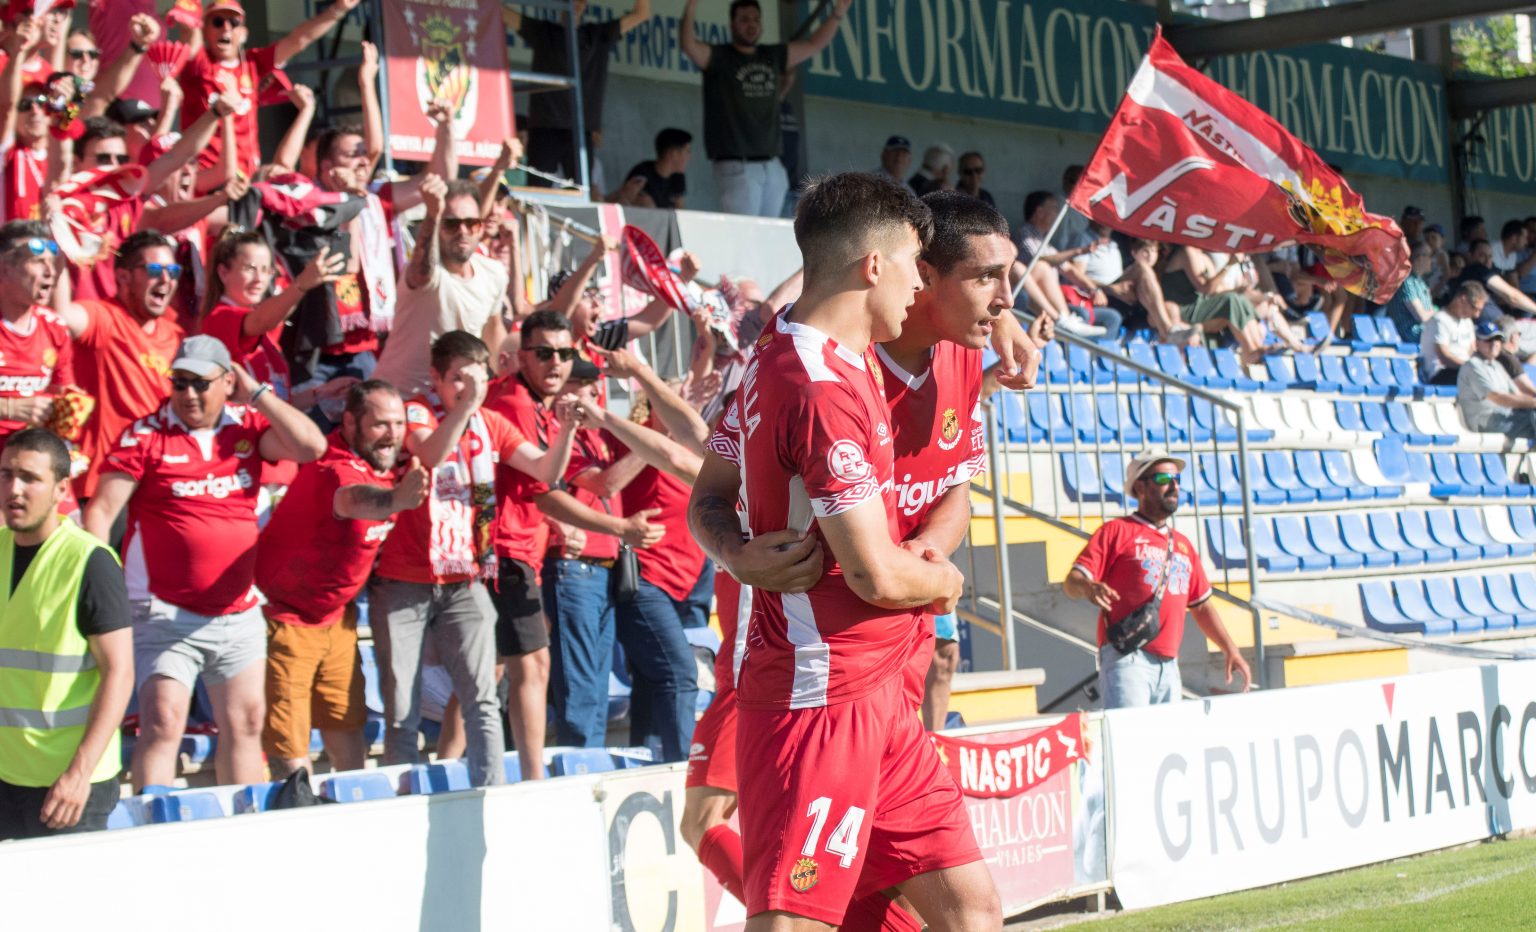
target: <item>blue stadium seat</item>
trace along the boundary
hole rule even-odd
[[[1305,324],[1308,341],[1315,343],[1322,343],[1331,336],[1328,324],[1327,315],[1320,311],[1310,311],[1305,314]]]
[[[1395,436],[1385,436],[1374,441],[1372,447],[1379,469],[1384,477],[1390,482],[1404,484],[1418,481],[1409,468],[1406,451],[1402,439]]]
[[[1318,450],[1296,450],[1294,456],[1296,473],[1302,482],[1316,490],[1321,501],[1342,501],[1349,497],[1349,490],[1333,482],[1324,470],[1321,456]]]
[[[635,748],[609,748],[616,770],[636,769],[651,766],[657,762],[651,756],[651,749],[644,747]]]
[[[1102,339],[1097,341],[1099,346],[1108,352],[1095,357],[1095,363],[1099,372],[1106,376],[1108,382],[1126,385],[1135,384],[1141,381],[1141,376],[1135,371],[1120,364],[1119,356],[1125,352],[1114,340]]]
[[[1040,377],[1042,384],[1067,385],[1072,379],[1071,371],[1068,367],[1065,353],[1059,341],[1051,340],[1045,347],[1041,366]]]
[[[1366,353],[1378,345],[1379,338],[1374,316],[1357,314],[1352,316],[1352,324],[1354,337],[1348,342],[1353,351],[1360,353]]]
[[[1138,445],[1143,442],[1142,432],[1134,423],[1130,415],[1127,395],[1105,393],[1097,396],[1096,404],[1100,425],[1101,435],[1105,440],[1112,441],[1116,439],[1128,444]]]
[[[366,708],[371,712],[382,715],[384,708],[380,683],[381,682],[375,647],[373,643],[362,643],[358,645],[360,663],[364,679],[364,695]]]
[[[393,798],[397,795],[396,789],[387,776],[381,773],[357,771],[332,776],[321,785],[321,795],[336,802],[349,803],[370,800]]]
[[[1344,357],[1329,354],[1317,357],[1321,379],[1334,386],[1331,390],[1345,395],[1356,396],[1364,394],[1365,387],[1356,383],[1343,364]]]
[[[1185,359],[1178,346],[1166,344],[1159,344],[1154,348],[1161,372],[1166,376],[1187,382],[1192,381]]]
[[[1445,617],[1429,605],[1426,599],[1422,584],[1418,579],[1396,580],[1392,585],[1397,604],[1404,616],[1420,624],[1422,632],[1427,635],[1443,635],[1452,633],[1455,628],[1453,619]]]
[[[1061,405],[1062,395],[1039,392],[1030,392],[1025,395],[1031,428],[1039,432],[1039,437],[1057,443],[1070,443],[1074,438],[1075,432],[1067,421]]]
[[[1223,378],[1230,379],[1238,390],[1253,391],[1260,390],[1274,392],[1283,391],[1286,386],[1283,382],[1267,380],[1261,382],[1251,378],[1246,367],[1242,363],[1234,349],[1230,347],[1221,347],[1212,351],[1212,357],[1218,374]]]
[[[1283,451],[1267,451],[1262,454],[1264,469],[1271,485],[1285,492],[1289,501],[1293,503],[1304,503],[1320,500],[1335,501],[1344,499],[1342,491],[1334,489],[1330,486],[1325,490],[1318,489],[1305,482],[1296,474],[1290,454]],[[1327,496],[1323,495],[1326,490]]]
[[[1392,556],[1395,566],[1415,566],[1426,562],[1427,552],[1404,541],[1396,513],[1387,511],[1370,511],[1364,516],[1369,527],[1371,538],[1380,550]],[[1448,551],[1444,553],[1445,561],[1450,561],[1451,555]]]
[[[1424,553],[1426,563],[1447,563],[1460,558],[1451,547],[1441,544],[1431,532],[1423,511],[1404,511],[1398,517],[1403,538],[1408,544]]]
[[[1159,364],[1151,343],[1139,341],[1133,341],[1127,344],[1127,354],[1131,360],[1142,366],[1155,370],[1159,370]]]
[[[1391,383],[1384,385],[1377,380],[1364,357],[1354,356],[1341,357],[1344,369],[1351,384],[1358,386],[1366,396],[1384,398],[1391,394],[1395,385]]]
[[[1455,525],[1454,516],[1451,510],[1441,508],[1428,510],[1425,515],[1429,533],[1437,543],[1452,550],[1456,561],[1466,561],[1479,559],[1483,554],[1480,547],[1467,542]]]
[[[1362,556],[1367,568],[1392,566],[1395,562],[1395,555],[1383,549],[1373,540],[1365,516],[1358,512],[1346,512],[1338,515],[1339,534],[1345,546]]]
[[[1208,552],[1213,565],[1217,569],[1242,569],[1246,567],[1246,550],[1242,537],[1240,520],[1235,518],[1205,517],[1205,524]],[[1265,567],[1265,562],[1256,554],[1256,562],[1261,569]]]
[[[1434,479],[1429,492],[1436,497],[1446,497],[1481,494],[1478,486],[1468,487],[1453,455],[1442,452],[1430,452],[1429,457]]]
[[[1108,373],[1097,370],[1092,356],[1086,348],[1072,343],[1067,348],[1067,364],[1074,382],[1086,384],[1105,384],[1113,380]]]
[[[1402,437],[1405,443],[1421,446],[1430,445],[1435,442],[1435,436],[1424,432],[1414,423],[1406,403],[1398,401],[1390,401],[1385,403],[1386,418],[1391,432]]]
[[[1308,537],[1316,550],[1331,559],[1335,568],[1342,569],[1360,568],[1365,564],[1365,555],[1357,552],[1347,545],[1342,538],[1337,522],[1333,515],[1325,514],[1306,515],[1305,523]]]
[[[1490,485],[1501,489],[1500,494],[1514,498],[1529,498],[1536,494],[1536,487],[1516,482],[1508,473],[1503,457],[1499,453],[1481,453],[1482,472]],[[1458,455],[1476,456],[1478,454],[1460,454]]]
[[[1527,544],[1511,545],[1495,540],[1488,531],[1477,509],[1466,507],[1454,508],[1454,519],[1461,536],[1471,544],[1481,548],[1483,557],[1491,559],[1501,559],[1513,556],[1529,556],[1536,551],[1536,545]]]
[[[1125,465],[1121,454],[1105,452],[1100,458],[1099,471],[1102,488],[1107,500],[1113,502],[1128,502],[1132,499],[1123,487],[1123,480]]]
[[[1485,473],[1483,462],[1476,453],[1461,453],[1454,456],[1457,471],[1462,477],[1467,494],[1497,497],[1504,495],[1505,485],[1492,482]]]
[[[1485,627],[1484,619],[1471,616],[1458,600],[1450,580],[1444,577],[1432,577],[1424,580],[1425,596],[1429,606],[1443,617],[1451,619],[1456,633],[1467,633],[1483,631]]]
[[[1507,575],[1497,574],[1485,577],[1483,581],[1492,607],[1500,613],[1509,615],[1514,618],[1517,627],[1528,627],[1536,625],[1536,610],[1526,606],[1521,602],[1513,587],[1513,578]]]
[[[1512,581],[1516,595],[1521,603],[1530,611],[1536,611],[1536,579],[1529,570],[1522,570],[1512,574]]]
[[[1196,491],[1200,505],[1231,504],[1240,504],[1242,500],[1240,480],[1232,464],[1211,454],[1199,454],[1196,459],[1193,488],[1186,488],[1182,491]]]
[[[1196,422],[1192,417],[1189,395],[1169,394],[1164,399],[1164,413],[1166,424],[1177,440],[1185,442],[1206,443],[1211,440],[1210,431]]]
[[[1306,528],[1299,516],[1289,515],[1281,515],[1274,518],[1274,531],[1277,542],[1282,550],[1299,560],[1301,570],[1310,572],[1328,569],[1334,565],[1332,557],[1317,550],[1308,536]]]
[[[1384,435],[1396,435],[1398,432],[1388,416],[1386,403],[1375,401],[1364,401],[1360,406],[1362,425],[1363,430]]]
[[[234,815],[264,812],[269,810],[279,788],[284,784],[280,780],[243,786],[233,794],[231,804]]]
[[[1115,438],[1106,435],[1100,425],[1095,403],[1098,396],[1094,394],[1082,393],[1074,393],[1063,398],[1063,407],[1068,423],[1082,442],[1094,444],[1112,442]]]
[[[1169,444],[1180,438],[1166,423],[1159,397],[1150,391],[1127,396],[1127,402],[1132,421],[1147,441],[1159,444]]]
[[[1263,468],[1257,455],[1250,452],[1247,459],[1249,487],[1257,504],[1281,504],[1290,500],[1287,492],[1274,486]],[[1239,463],[1236,454],[1229,454],[1222,467],[1228,470],[1240,481]]]
[[[1337,420],[1342,429],[1352,431],[1365,431],[1369,430],[1362,416],[1362,408],[1372,405],[1369,401],[1363,405],[1359,402],[1344,400],[1339,400],[1334,403]]]
[[[1360,481],[1354,472],[1345,452],[1337,450],[1324,450],[1322,451],[1304,451],[1318,456],[1324,474],[1332,484],[1345,490],[1347,497],[1351,500],[1363,500],[1381,497],[1394,497],[1402,494],[1402,487],[1377,487],[1369,486]]]
[[[109,814],[106,824],[106,829],[110,831],[135,827],[137,823],[127,802],[120,799]]]
[[[606,750],[594,748],[584,748],[564,751],[552,756],[552,772],[555,777],[581,774],[607,772],[615,769],[614,757]]]
[[[1407,342],[1403,339],[1394,322],[1391,318],[1383,316],[1377,319],[1377,329],[1379,335],[1387,346],[1394,348],[1400,353],[1411,353],[1416,354],[1418,350],[1418,344]]]
[[[1281,548],[1275,538],[1271,519],[1257,517],[1253,525],[1252,544],[1260,568],[1272,572],[1292,572],[1301,569],[1301,561]],[[1238,527],[1241,527],[1240,519],[1230,519],[1238,522]]]
[[[1324,376],[1317,356],[1307,353],[1300,353],[1291,357],[1295,371],[1294,387],[1311,389],[1321,392],[1340,392],[1341,386],[1339,382],[1330,380]]]
[[[1411,386],[1411,388],[1404,388],[1405,392],[1412,390],[1414,397],[1423,397],[1417,366],[1414,360],[1402,357],[1396,357],[1391,360],[1391,364],[1397,383],[1402,386]]]
[[[1372,380],[1377,384],[1387,390],[1389,396],[1395,397],[1400,396],[1411,397],[1415,388],[1413,383],[1403,384],[1399,378],[1399,374],[1392,364],[1392,358],[1378,356],[1367,359]]]
[[[1515,532],[1524,540],[1536,542],[1536,514],[1531,507],[1523,504],[1509,505],[1510,523]]]
[[[1061,453],[1060,457],[1063,483],[1068,496],[1072,500],[1078,502],[1097,502],[1106,500],[1104,485],[1098,471],[1097,454],[1083,453]]]
[[[178,755],[188,763],[201,765],[209,762],[216,750],[216,737],[202,734],[184,734],[179,745]]]
[[[1381,581],[1366,581],[1360,587],[1364,619],[1370,628],[1397,633],[1424,633],[1426,624],[1407,617],[1402,612],[1388,583]]]
[[[1312,386],[1303,385],[1299,380],[1291,357],[1279,355],[1270,355],[1265,357],[1264,364],[1268,380],[1267,384],[1278,384],[1287,389],[1296,388],[1308,388]]]
[[[1212,402],[1203,398],[1193,397],[1190,401],[1195,423],[1209,435],[1213,435],[1218,442],[1227,443],[1235,443],[1238,437],[1236,426],[1228,420],[1226,409],[1218,410]],[[1249,428],[1247,439],[1252,442],[1266,442],[1273,439],[1273,431]]]
[[[1243,375],[1229,376],[1220,372],[1210,350],[1202,346],[1190,346],[1185,350],[1192,382],[1212,388],[1233,389],[1244,391],[1256,391],[1260,387],[1258,382]]]
[[[1485,592],[1482,579],[1477,577],[1460,577],[1455,580],[1454,584],[1457,600],[1469,616],[1482,619],[1487,630],[1502,630],[1514,627],[1517,623],[1517,617],[1513,614],[1501,613],[1490,603]]]
[[[225,813],[216,795],[206,792],[182,792],[171,795],[155,796],[149,799],[149,821],[154,824],[192,821],[225,817]]]
[[[1038,442],[1044,439],[1043,432],[1033,428],[1024,407],[1024,396],[1017,392],[1001,391],[989,398],[997,437],[1005,442],[1018,443]]]
[[[407,774],[407,785],[412,795],[427,795],[468,790],[472,788],[468,766],[463,759],[449,759],[430,764],[413,766]]]

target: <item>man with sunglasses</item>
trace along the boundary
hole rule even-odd
[[[1107,522],[1091,536],[1062,585],[1067,597],[1091,602],[1098,610],[1099,682],[1104,709],[1178,702],[1183,691],[1178,662],[1186,612],[1191,613],[1201,630],[1225,655],[1227,683],[1232,683],[1234,673],[1242,673],[1244,692],[1250,687],[1251,675],[1248,665],[1211,602],[1212,591],[1196,547],[1171,524],[1179,507],[1186,460],[1152,449],[1132,458],[1125,467],[1124,488],[1127,496],[1138,501],[1134,514]],[[1156,635],[1138,649],[1123,654],[1108,638],[1107,628],[1159,598]]]
[[[478,248],[484,228],[480,210],[481,191],[472,180],[447,181],[430,175],[420,185],[427,212],[416,232],[415,247],[402,277],[393,326],[374,373],[397,386],[406,397],[425,392],[431,387],[430,347],[439,336],[459,329],[479,337],[488,347],[500,347],[506,335],[504,314],[509,277],[508,268],[481,253]]]
[[[260,744],[265,708],[266,627],[254,583],[258,529],[255,509],[262,462],[311,462],[326,452],[326,438],[308,418],[232,362],[225,345],[210,336],[185,339],[171,364],[171,396],[127,430],[106,459],[94,498],[85,510],[83,525],[103,541],[126,506],[130,527],[124,551],[125,572],[135,620],[134,648],[141,725],[132,766],[135,787],[171,783],[193,690],[199,678],[207,686],[219,732],[215,766],[221,783],[251,783],[266,779]],[[238,388],[246,403],[228,403]]]
[[[39,218],[42,193],[49,180],[48,150],[49,124],[45,87],[39,78],[27,78],[24,64],[36,49],[41,36],[41,28],[36,20],[24,19],[0,43],[8,57],[0,76],[0,220],[26,220]]]
[[[0,226],[0,446],[9,435],[25,427],[45,425],[53,412],[53,397],[64,387],[74,384],[73,341],[66,327],[48,306],[56,279],[52,262],[57,250],[43,225],[36,221],[12,221]]]
[[[191,55],[178,74],[184,97],[183,122],[196,121],[209,107],[212,96],[243,102],[234,119],[238,166],[248,177],[254,177],[262,160],[257,133],[257,93],[262,81],[328,32],[356,7],[361,0],[337,0],[292,30],[282,34],[273,45],[251,50],[243,48],[248,36],[245,12],[240,0],[213,0],[203,9],[203,46]],[[222,136],[199,149],[198,162],[204,170],[218,165],[223,149]]]
[[[970,151],[961,155],[959,161],[959,174],[956,185],[956,190],[978,199],[995,208],[995,200],[990,192],[981,186],[986,172],[985,160],[980,152]]]

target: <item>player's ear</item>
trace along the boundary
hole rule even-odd
[[[860,261],[860,273],[864,283],[871,287],[878,285],[879,280],[884,268],[883,256],[879,250],[872,250],[864,255]]]
[[[924,288],[931,288],[936,278],[936,270],[927,260],[919,259],[917,265]]]

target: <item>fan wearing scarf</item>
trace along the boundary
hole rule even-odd
[[[476,786],[505,783],[502,760],[504,745],[496,687],[495,612],[484,582],[495,578],[496,562],[491,538],[495,522],[495,467],[499,462],[528,474],[540,482],[554,484],[564,475],[582,416],[572,396],[558,403],[561,431],[545,451],[500,415],[481,408],[487,389],[490,352],[479,338],[464,331],[449,331],[432,343],[430,363],[431,390],[407,402],[405,451],[433,472],[428,500],[419,507],[400,514],[383,547],[369,590],[372,623],[379,657],[386,724],[384,763],[417,763],[417,730],[421,715],[419,682],[426,639],[430,638],[438,661],[447,669],[464,716],[471,781]]]

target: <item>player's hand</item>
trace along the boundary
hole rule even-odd
[[[925,561],[942,567],[942,575],[945,576],[943,594],[929,605],[929,611],[936,615],[950,614],[955,611],[963,594],[965,580],[960,570],[936,551],[930,548],[924,556]]]
[[[423,466],[418,457],[412,456],[408,468],[397,484],[392,494],[392,510],[396,512],[408,511],[417,508],[426,501],[431,477],[430,472]]]
[[[761,535],[746,541],[732,557],[726,569],[741,583],[772,592],[797,593],[809,591],[823,576],[823,551],[817,535],[786,529]]]
[[[161,30],[159,23],[154,17],[144,13],[137,13],[132,16],[129,22],[131,41],[142,48],[146,48],[160,38]]]
[[[1025,390],[1034,387],[1043,354],[1044,341],[1038,340],[1033,333],[1036,325],[1032,325],[1030,332],[1013,328],[1003,331],[994,328],[993,346],[999,357],[997,379],[999,385],[1010,390]],[[1048,322],[1042,327],[1054,327]],[[1045,318],[1037,318],[1037,323]]]
[[[447,182],[441,177],[434,173],[426,173],[423,177],[419,189],[428,217],[435,218],[440,216],[443,208],[447,191]]]
[[[39,815],[40,819],[46,827],[57,830],[72,827],[78,824],[91,789],[88,777],[70,768],[53,783],[44,799]]]
[[[1110,612],[1120,597],[1117,591],[1105,583],[1096,581],[1089,584],[1089,600],[1096,606],[1106,612]]]
[[[1252,685],[1252,675],[1248,664],[1239,651],[1234,650],[1226,656],[1226,684],[1232,684],[1234,672],[1241,673],[1243,680],[1242,692],[1250,692]]]
[[[624,519],[625,528],[619,535],[624,542],[634,548],[646,548],[660,541],[666,532],[663,525],[651,523],[649,519],[660,513],[660,508],[649,508],[640,510]]]

